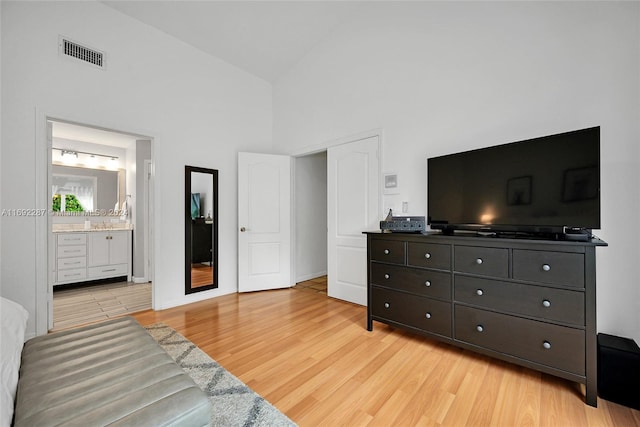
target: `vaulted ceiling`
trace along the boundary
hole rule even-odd
[[[244,1],[189,0],[151,1],[102,1],[108,6],[177,38],[203,51],[240,68],[273,84],[311,49],[331,33],[335,28],[348,20],[365,3],[353,1]]]

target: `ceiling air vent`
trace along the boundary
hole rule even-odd
[[[62,56],[73,58],[103,69],[105,68],[105,54],[102,52],[82,45],[60,35],[59,40],[59,52]]]

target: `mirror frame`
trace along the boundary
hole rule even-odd
[[[185,232],[185,295],[197,292],[218,288],[218,170],[192,166],[185,166],[185,199],[184,210]],[[193,172],[208,174],[212,175],[213,193],[213,217],[212,230],[213,236],[212,240],[213,260],[213,283],[193,288],[191,285],[191,263],[192,248],[191,229],[192,222],[191,211],[191,173]]]

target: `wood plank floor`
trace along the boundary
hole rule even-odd
[[[436,426],[640,426],[640,412],[600,399],[597,409],[583,404],[583,389],[580,385],[443,344],[375,322],[373,332],[366,331],[366,311],[364,307],[329,298],[325,294],[295,287],[290,289],[229,295],[162,311],[149,310],[134,315],[143,325],[162,322],[184,335],[301,426]]]

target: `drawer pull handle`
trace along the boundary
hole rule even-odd
[[[477,258],[475,262],[477,263],[475,264],[481,265],[483,262],[482,258]]]
[[[425,283],[426,288],[427,287],[430,287],[431,285],[431,283],[428,279]]]
[[[426,318],[429,319],[431,318],[431,313],[427,312],[425,315]]]
[[[387,302],[385,302],[384,305],[384,307],[388,309],[389,307],[390,309],[390,304]]]
[[[385,279],[389,279],[390,277],[390,275],[389,274],[385,274],[384,277]]]
[[[425,257],[426,259],[430,259],[431,258],[431,254],[429,253],[425,253]]]
[[[482,296],[483,295],[483,291],[482,289],[478,289],[477,288],[476,293],[478,296]]]
[[[543,264],[542,269],[547,272],[550,271],[551,267],[549,264]]]
[[[387,249],[385,249],[384,252],[385,255],[387,255],[391,252]]]
[[[547,308],[551,306],[551,302],[548,300],[543,300],[542,305]]]
[[[478,325],[477,324],[476,329],[479,332],[483,332],[484,330],[483,326],[482,325]]]
[[[543,343],[543,347],[546,349],[551,349],[551,343],[548,341],[544,341]]]

